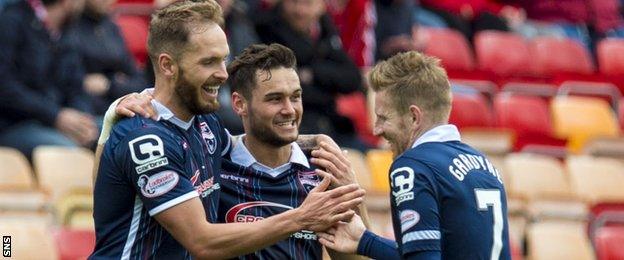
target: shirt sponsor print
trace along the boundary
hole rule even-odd
[[[253,201],[251,202],[247,202],[236,205],[228,210],[226,214],[226,223],[245,222],[253,222],[264,219],[264,217],[252,215],[253,214],[244,212],[253,212],[255,207],[273,207],[280,208],[286,210],[293,209],[293,207],[277,203],[264,201]],[[294,233],[290,236],[296,239],[313,240],[317,240],[317,235],[312,231],[302,230]]]
[[[397,206],[406,201],[413,200],[414,198],[414,192],[412,191],[414,186],[414,178],[415,178],[413,169],[409,167],[400,167],[391,172],[390,174],[392,190],[392,194],[395,200]]]
[[[168,192],[176,186],[179,180],[179,176],[176,172],[172,171],[164,171],[150,176],[144,175],[139,176],[137,183],[140,189],[142,194],[146,197],[151,198],[160,196]]]
[[[137,174],[141,174],[150,170],[164,166],[168,164],[168,160],[165,156],[164,147],[162,139],[156,135],[152,134],[148,134],[135,138],[128,143],[133,162],[138,165],[135,168]]]
[[[416,211],[412,210],[402,210],[404,211],[400,211],[399,215],[401,226],[401,232],[404,232],[418,223],[420,219],[420,215]]]

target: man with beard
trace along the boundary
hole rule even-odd
[[[246,133],[237,140],[228,156],[231,161],[224,161],[222,165],[220,186],[222,190],[218,218],[220,222],[230,223],[243,222],[252,222],[270,217],[292,208],[299,207],[311,190],[319,184],[321,176],[328,176],[326,172],[311,167],[306,156],[296,141],[299,135],[298,130],[303,113],[302,100],[302,90],[296,70],[296,61],[294,53],[285,46],[278,44],[265,45],[261,44],[248,47],[228,65],[229,81],[232,91],[232,106],[236,114],[240,116]],[[248,255],[240,256],[240,259],[322,259],[322,246],[318,241],[315,232],[303,230],[271,246]],[[322,142],[319,150],[314,150],[312,162],[330,171],[337,177],[335,185],[343,185],[356,182],[349,162],[339,149]],[[346,257],[330,250],[331,258]]]
[[[355,185],[349,185],[326,191],[331,178],[324,179],[298,207],[254,223],[215,224],[219,198],[218,172],[221,165],[221,156],[230,150],[230,137],[213,113],[218,107],[217,97],[219,85],[229,78],[224,65],[229,51],[224,32],[219,26],[222,21],[221,9],[214,0],[178,2],[156,12],[151,22],[148,44],[148,51],[156,72],[153,106],[159,114],[153,119],[134,117],[124,119],[114,126],[110,137],[105,144],[96,179],[94,195],[94,215],[97,240],[95,250],[89,259],[117,258],[126,259],[154,258],[159,259],[222,259],[249,253],[277,242],[300,230],[320,231],[353,215],[352,208],[361,203],[364,192]]]
[[[97,137],[98,128],[92,114],[93,110],[88,96],[83,90],[83,81],[84,75],[79,54],[71,44],[68,29],[70,22],[83,10],[84,0],[18,0],[8,3],[0,13],[0,146],[15,147],[30,158],[34,148],[40,145],[91,146]]]
[[[391,188],[391,202],[392,218],[396,242],[379,237],[367,231],[356,216],[349,224],[339,223],[336,228],[320,234],[320,243],[340,251],[360,254],[379,259],[511,259],[508,234],[507,208],[505,190],[499,173],[482,153],[461,142],[459,132],[455,126],[447,123],[451,108],[450,86],[445,70],[438,65],[440,60],[412,51],[398,54],[385,61],[378,63],[372,70],[369,76],[372,89],[375,93],[376,134],[388,140],[395,158],[389,173]]]

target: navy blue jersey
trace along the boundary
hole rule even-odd
[[[419,144],[403,153],[393,162],[390,172],[392,217],[394,230],[400,253],[403,257],[415,252],[432,250],[441,251],[442,259],[511,259],[508,236],[507,210],[505,190],[499,173],[482,153],[459,141],[459,133],[456,140],[428,141]],[[441,127],[432,133],[445,134]],[[441,139],[430,134],[429,139]],[[446,126],[445,130],[451,129]]]
[[[228,134],[223,128],[215,115],[201,115],[186,123],[176,118],[167,110],[159,112],[159,121],[137,117],[125,119],[115,125],[103,151],[95,184],[94,199],[94,214],[96,234],[96,248],[90,259],[191,259],[190,255],[152,216],[182,202],[199,196],[202,202],[209,221],[216,222],[219,197],[218,172],[221,166],[221,152],[226,152],[230,143]]]
[[[320,178],[312,169],[302,164],[291,162],[289,167],[273,176],[266,172],[255,169],[251,166],[241,166],[250,164],[232,157],[232,162],[224,160],[222,164],[221,178],[221,198],[219,210],[219,221],[223,223],[244,222],[253,222],[298,207],[305,199],[309,191],[318,185]],[[239,257],[239,259],[322,259],[322,246],[317,240],[316,234],[310,231],[303,230],[293,234],[287,239],[252,254]],[[238,143],[234,149],[238,150],[243,143]]]

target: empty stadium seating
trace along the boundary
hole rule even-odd
[[[454,93],[453,96],[451,113],[449,118],[449,122],[456,125],[459,129],[470,127],[490,127],[494,126],[494,117],[491,108],[483,96],[478,94],[458,94]]]
[[[50,193],[53,201],[55,201],[76,191],[84,191],[91,192],[93,188],[92,175],[94,156],[91,151],[83,148],[74,148],[51,146],[38,146],[33,153],[33,159],[36,172],[38,176],[41,188]]]
[[[367,164],[371,174],[372,186],[372,190],[376,192],[381,192],[385,193],[389,192],[389,171],[392,161],[393,161],[392,152],[388,150],[371,150],[367,152],[366,158]]]
[[[29,163],[25,156],[15,149],[4,147],[0,147],[0,165],[3,165],[0,169],[0,189],[23,190],[35,189],[36,185],[35,179]]]
[[[147,61],[147,49],[148,23],[145,18],[140,16],[125,15],[121,15],[116,18],[115,22],[119,27],[124,38],[125,39],[126,45],[132,54],[136,61],[138,66],[144,67]]]
[[[572,188],[578,198],[593,204],[604,202],[624,202],[624,189],[621,187],[624,182],[624,163],[615,159],[607,158],[601,158],[583,155],[571,156],[566,160],[566,165],[569,175]]]
[[[532,40],[530,44],[530,50],[534,72],[540,75],[548,76],[552,76],[558,73],[567,73],[590,74],[594,73],[594,66],[588,51],[578,42],[570,39],[547,37],[539,37]]]
[[[580,152],[585,143],[592,138],[597,137],[615,137],[619,135],[619,129],[616,117],[609,104],[605,101],[597,98],[569,96],[558,96],[551,101],[551,112],[553,120],[555,137],[568,139],[568,148],[573,152]]]
[[[85,259],[92,253],[95,246],[95,230],[80,230],[64,228],[59,228],[52,232],[59,254],[59,260],[72,260]]]
[[[441,28],[431,28],[421,27],[418,31],[419,36],[426,44],[424,52],[426,54],[440,58],[443,66],[447,69],[456,70],[470,71],[475,69],[475,63],[473,55],[469,45],[463,35],[457,31]]]
[[[494,100],[494,108],[498,126],[504,128],[508,128],[514,130],[516,136],[514,148],[517,152],[527,144],[552,145],[565,145],[565,140],[558,139],[553,136],[553,130],[549,107],[546,100],[538,96],[520,95],[514,95],[510,93],[504,93],[496,96]]]
[[[621,75],[624,71],[624,39],[610,38],[601,40],[598,44],[596,50],[597,54],[597,58],[600,72],[606,75]]]
[[[522,153],[510,154],[505,158],[505,171],[508,176],[509,180],[506,185],[507,190],[511,198],[520,198],[526,202],[525,210],[528,216],[532,218],[581,219],[585,219],[588,213],[588,209],[585,204],[576,200],[571,189],[568,179],[560,162],[554,158],[542,155]]]
[[[598,260],[619,260],[624,259],[624,247],[621,246],[624,245],[624,227],[620,226],[606,226],[598,229],[594,235],[593,240]]]
[[[573,259],[578,260],[590,260],[594,259],[594,254],[588,238],[585,233],[585,223],[581,222],[561,221],[545,221],[534,223],[528,226],[527,233],[528,255],[533,260]]]
[[[518,34],[495,31],[483,31],[476,34],[474,41],[476,55],[479,68],[482,70],[490,71],[500,76],[507,77],[514,75],[525,75],[530,74],[531,57],[529,53],[529,44]]]
[[[34,218],[15,218],[9,219],[0,217],[0,230],[3,236],[11,236],[12,239],[11,244],[11,257],[15,259],[35,260],[44,259],[58,259],[58,252],[53,237],[52,237],[49,225],[46,221]]]

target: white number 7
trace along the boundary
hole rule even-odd
[[[474,189],[477,201],[478,209],[481,211],[487,211],[491,205],[493,209],[493,217],[494,221],[493,226],[493,242],[490,259],[493,260],[499,259],[499,257],[502,247],[503,216],[502,209],[501,201],[500,190],[496,189]]]

